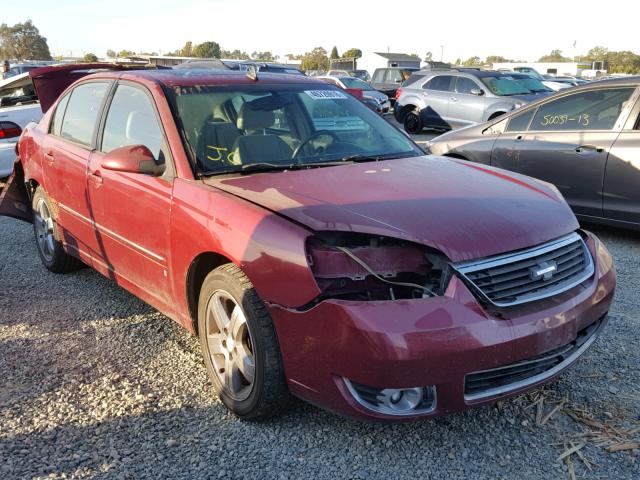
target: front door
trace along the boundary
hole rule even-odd
[[[43,155],[42,162],[44,177],[44,188],[57,211],[56,216],[62,238],[68,249],[75,252],[87,263],[91,263],[97,246],[93,228],[93,213],[87,199],[86,178],[89,158],[93,148],[97,122],[102,106],[111,83],[102,81],[79,84],[59,102],[54,113],[49,132],[43,142]]]
[[[456,78],[454,91],[451,96],[451,103],[450,101],[448,116],[452,122],[458,125],[468,125],[482,122],[485,110],[485,96],[480,94],[483,89],[475,81],[467,77],[459,76]]]
[[[499,149],[492,156],[492,165],[541,179],[557,186],[576,214],[602,217],[602,196],[605,168],[609,151],[620,130],[619,119],[625,104],[633,92],[634,88],[620,87],[583,91],[564,95],[541,105],[534,114],[526,131],[510,133],[504,140],[513,142],[510,148],[501,142],[496,142],[494,149]]]
[[[89,201],[95,217],[95,227],[99,250],[97,269],[155,306],[166,311],[172,311],[172,295],[169,279],[170,216],[173,184],[171,163],[160,121],[151,94],[142,87],[127,83],[119,83],[108,108],[98,149],[91,157],[88,175]],[[144,174],[113,171],[102,168],[101,164],[105,155],[120,146],[144,145],[152,152],[158,163],[165,165],[165,175],[158,177]]]

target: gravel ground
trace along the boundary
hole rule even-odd
[[[410,424],[368,424],[342,418],[298,401],[283,417],[259,424],[244,423],[229,414],[211,391],[196,339],[173,322],[88,268],[68,275],[51,274],[40,265],[30,225],[7,218],[0,219],[0,478],[300,478],[406,478],[411,477],[471,479],[538,479],[571,478],[571,472],[582,478],[638,479],[640,475],[640,449],[609,453],[605,446],[639,441],[640,434],[627,431],[640,426],[640,297],[640,234],[594,227],[617,259],[619,286],[608,330],[578,365],[552,385],[522,397],[464,413]],[[562,460],[557,459],[571,445],[584,447]],[[553,414],[554,405],[562,406]]]

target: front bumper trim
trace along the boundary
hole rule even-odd
[[[608,317],[604,316],[597,327],[583,343],[570,354],[561,362],[548,370],[528,378],[499,387],[487,389],[477,393],[464,395],[465,401],[470,402],[480,401],[508,394],[518,390],[525,389],[537,383],[544,382],[558,374],[577,360],[595,341],[608,322]],[[515,364],[482,371],[473,372],[469,375],[495,372],[506,368],[526,364],[527,360]]]

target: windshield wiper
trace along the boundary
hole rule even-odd
[[[393,153],[391,154],[372,155],[366,154],[354,154],[343,157],[341,159],[342,162],[366,162],[375,161],[375,162],[383,160],[403,158],[414,156],[413,154],[409,153]]]

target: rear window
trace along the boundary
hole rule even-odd
[[[72,92],[65,111],[60,134],[61,137],[82,145],[87,146],[91,145],[97,119],[102,102],[108,89],[109,84],[101,82],[91,82],[77,86]]]

